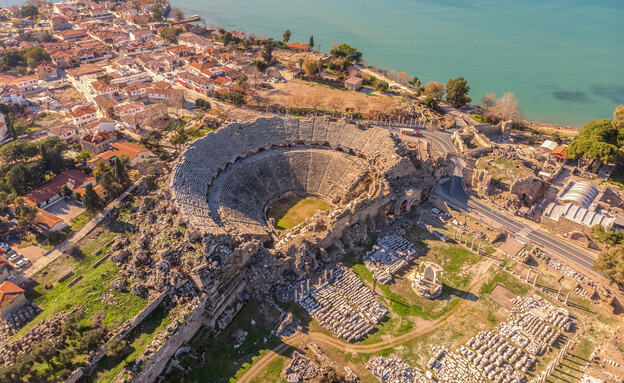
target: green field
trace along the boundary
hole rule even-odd
[[[278,230],[286,230],[291,229],[320,211],[327,210],[330,206],[327,202],[315,197],[305,196],[298,196],[291,198],[281,200],[274,204],[269,213],[269,218],[274,218],[276,222],[276,226]]]

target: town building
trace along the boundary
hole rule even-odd
[[[40,208],[45,208],[59,201],[62,197],[61,193],[63,186],[67,186],[72,190],[73,190],[90,183],[95,184],[95,178],[77,169],[72,169],[61,173],[51,180],[42,186],[24,195],[24,201],[30,205],[39,207]]]
[[[10,281],[4,281],[0,286],[0,318],[4,317],[11,312],[26,304],[25,291],[21,288]]]

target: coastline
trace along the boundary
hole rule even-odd
[[[369,65],[418,76],[424,84],[431,80],[444,82],[448,79],[463,76],[471,87],[470,95],[477,103],[485,93],[494,93],[500,96],[508,91],[514,92],[524,113],[524,119],[546,125],[580,128],[589,120],[610,118],[615,107],[615,102],[623,97],[617,86],[624,73],[618,63],[624,51],[614,53],[613,47],[621,45],[612,38],[606,39],[593,29],[580,40],[573,38],[560,27],[575,23],[579,11],[572,11],[558,3],[547,9],[546,14],[555,12],[563,17],[547,25],[539,24],[529,28],[524,14],[535,12],[535,6],[525,4],[495,4],[493,8],[478,7],[482,0],[467,9],[460,4],[430,4],[424,0],[402,0],[393,4],[382,6],[370,0],[365,0],[355,8],[334,0],[322,1],[305,14],[299,14],[300,1],[288,2],[281,0],[244,0],[236,4],[229,4],[224,0],[176,0],[171,3],[189,14],[200,14],[208,26],[219,25],[227,29],[280,39],[285,29],[292,29],[291,41],[307,42],[311,34],[326,54],[334,42],[349,44],[364,52]],[[469,16],[493,16],[500,7],[515,9],[511,16],[505,13],[503,18],[494,17],[488,25],[468,26],[458,35],[454,26],[446,32],[431,28],[432,24],[451,23]],[[581,6],[586,17],[595,18],[601,13],[594,5],[587,3]],[[580,53],[597,49],[591,47],[599,47],[609,54],[597,65],[599,56]],[[427,18],[414,25],[409,21],[426,9],[430,12]],[[391,21],[370,16],[373,8],[380,17],[390,13],[395,16]],[[613,28],[614,16],[603,22],[603,28]],[[469,13],[462,17],[448,10],[458,8]],[[524,49],[540,54],[539,58],[521,53]],[[574,58],[566,64],[557,58]],[[556,38],[563,38],[565,43],[555,44]],[[471,39],[473,44],[460,43]],[[328,9],[334,10],[335,14],[328,14]],[[519,38],[520,31],[527,39]],[[597,68],[587,73],[587,68]],[[550,39],[538,39],[548,35]],[[617,5],[615,11],[623,10]]]

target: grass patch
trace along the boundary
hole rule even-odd
[[[485,283],[481,287],[479,291],[479,295],[487,295],[491,293],[498,284],[502,285],[508,290],[513,293],[517,295],[524,295],[528,293],[529,289],[527,286],[518,281],[513,277],[507,273],[501,270],[496,270],[491,278]]]
[[[615,186],[621,189],[624,189],[624,167],[620,166],[617,166],[617,167],[613,172],[610,177],[606,182]]]
[[[482,169],[486,169],[493,179],[499,180],[501,182],[512,181],[508,174],[509,170],[521,177],[531,176],[533,172],[525,167],[523,162],[519,160],[511,160],[501,157],[494,159],[490,156],[486,156],[479,160],[477,166]]]
[[[166,377],[165,381],[170,382],[184,381],[197,382],[223,382],[234,381],[244,374],[258,358],[280,343],[279,339],[270,334],[276,323],[269,322],[270,318],[277,320],[279,316],[277,312],[262,316],[259,312],[259,302],[251,300],[247,303],[223,332],[216,337],[207,334],[201,329],[191,341],[191,346],[197,350],[199,354],[203,354],[207,363],[200,366],[193,359],[183,358],[182,363],[183,367],[191,366],[194,370],[186,375],[172,374]],[[234,348],[233,336],[239,329],[248,333],[240,347]],[[254,320],[255,324],[250,323]]]
[[[286,356],[279,355],[275,360],[271,362],[260,372],[256,376],[251,382],[253,383],[276,382],[286,382],[281,376],[281,371],[283,370],[285,362],[290,358],[284,357]],[[291,347],[288,351],[288,353],[292,352],[293,348]]]
[[[296,226],[318,212],[328,209],[331,206],[326,202],[316,197],[304,196],[298,196],[291,198],[281,200],[274,204],[269,213],[269,218],[274,218],[276,222],[276,226],[278,230],[286,230]]]
[[[40,284],[31,290],[27,290],[26,296],[44,310],[39,314],[15,335],[14,339],[22,335],[29,329],[56,312],[70,310],[80,305],[84,306],[88,310],[80,325],[87,326],[91,323],[91,318],[95,313],[102,311],[107,315],[103,324],[116,326],[135,315],[144,307],[146,300],[138,297],[128,292],[124,293],[115,290],[111,292],[116,305],[109,305],[98,298],[108,293],[112,282],[119,276],[120,268],[110,261],[104,263],[95,269],[88,268],[85,272],[77,273],[66,281],[57,284],[50,290],[45,289],[45,284]],[[67,286],[69,282],[75,279],[80,274],[84,278],[72,287]]]
[[[134,364],[136,359],[144,354],[145,350],[159,332],[163,330],[173,322],[164,308],[160,307],[152,312],[142,323],[130,332],[126,338],[129,347],[123,357],[117,358],[106,356],[101,360],[95,373],[90,377],[90,381],[96,382],[112,382],[123,369],[125,366]]]
[[[75,232],[79,231],[80,230],[93,218],[93,214],[90,212],[85,210],[85,211],[70,220],[71,226],[71,230]]]

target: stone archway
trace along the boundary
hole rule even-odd
[[[399,208],[400,214],[402,214],[406,213],[409,209],[409,204],[407,199],[406,199],[402,201]]]

